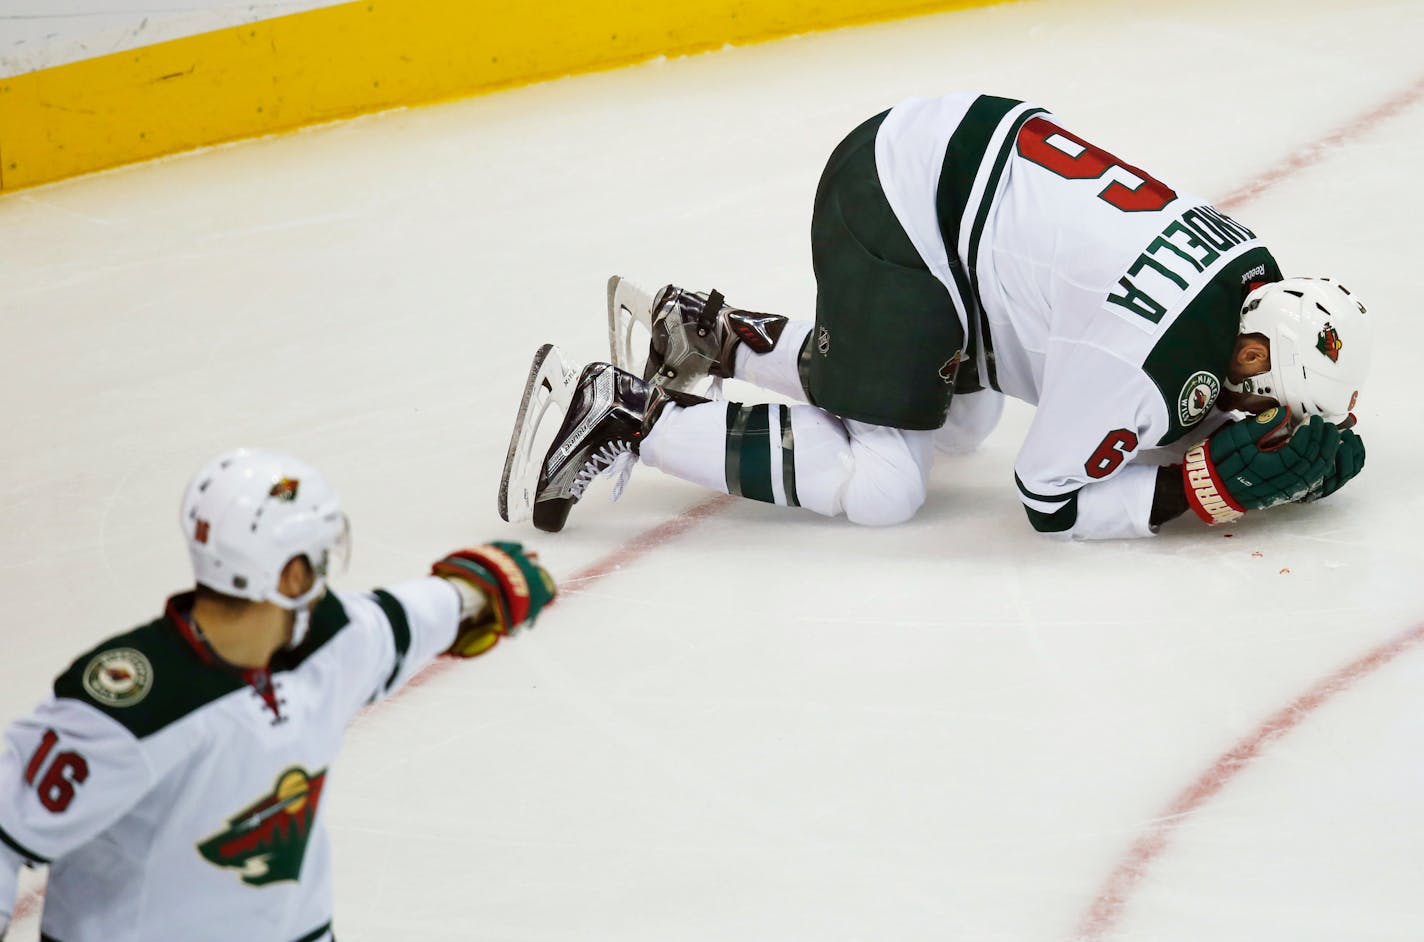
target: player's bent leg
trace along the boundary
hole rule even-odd
[[[852,522],[869,526],[889,526],[906,522],[914,516],[925,501],[928,477],[934,454],[934,433],[929,431],[909,431],[847,420],[844,424],[849,434],[853,466],[843,501],[846,515]]]
[[[814,324],[804,320],[788,320],[779,342],[771,351],[761,353],[745,344],[736,351],[735,378],[760,388],[804,402],[809,400],[803,385],[800,363],[802,352]]]
[[[866,525],[893,525],[909,519],[923,503],[933,450],[933,435],[843,421],[815,407],[714,402],[684,407],[668,406],[642,444],[641,458],[648,466],[714,490],[782,506],[801,506],[825,516],[845,515],[853,522]]]
[[[672,406],[665,408],[657,423],[647,433],[640,452],[641,463],[678,478],[714,490],[729,493],[726,481],[727,404],[720,402],[709,402],[684,408]]]
[[[998,424],[1004,411],[1005,396],[996,390],[985,388],[972,393],[958,393],[952,400],[946,422],[934,435],[934,444],[937,451],[947,454],[968,454],[977,449]]]

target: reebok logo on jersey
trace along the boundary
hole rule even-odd
[[[281,773],[272,792],[229,819],[227,828],[198,845],[197,849],[204,858],[217,866],[236,870],[243,883],[252,886],[263,886],[277,882],[298,881],[310,837],[313,832],[326,774],[325,769],[311,776],[300,767],[292,767]]]
[[[1215,375],[1207,371],[1198,371],[1188,378],[1179,395],[1177,420],[1181,426],[1186,427],[1194,425],[1201,420],[1216,401],[1220,391],[1220,383]]]
[[[1266,266],[1263,264],[1255,267],[1244,273],[1241,278],[1241,283],[1249,289],[1249,291],[1253,291],[1262,286],[1265,282],[1257,279],[1264,279],[1266,272]],[[1259,306],[1259,300],[1255,303]]]

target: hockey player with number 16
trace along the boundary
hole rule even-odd
[[[934,99],[911,99],[863,123],[835,149],[821,177],[810,226],[817,291],[815,323],[730,306],[719,292],[695,293],[669,285],[651,295],[616,277],[608,286],[612,361],[573,372],[550,345],[536,355],[510,445],[499,501],[503,517],[558,531],[594,476],[630,471],[634,460],[719,491],[879,526],[905,521],[922,505],[934,453],[971,450],[996,426],[1007,394],[1037,407],[1015,464],[1015,489],[1035,530],[1063,539],[1142,537],[1189,509],[1211,524],[1265,508],[1330,496],[1361,470],[1365,453],[1350,413],[1369,366],[1372,333],[1364,306],[1334,281],[1283,277],[1273,256],[1248,227],[1066,129],[1040,107],[996,96],[961,93]],[[734,377],[805,403],[790,406],[708,401],[723,379]],[[533,451],[538,426],[555,406],[565,417],[546,453]],[[629,338],[639,323],[652,334],[642,363]],[[1224,424],[1230,412],[1254,417]]]
[[[56,680],[52,697],[10,727],[0,759],[0,935],[9,919],[18,871],[25,862],[51,864],[42,920],[43,939],[52,942],[253,942],[325,942],[332,939],[332,860],[322,811],[343,731],[361,708],[395,691],[441,652],[471,657],[535,616],[554,597],[553,581],[533,556],[514,543],[498,543],[455,552],[436,563],[431,575],[363,595],[327,590],[327,573],[344,561],[349,531],[337,497],[317,470],[287,455],[241,450],[216,458],[193,479],[183,500],[180,522],[193,561],[197,590],[170,598],[163,617],[94,647]]]

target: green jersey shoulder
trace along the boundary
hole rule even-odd
[[[1279,266],[1266,248],[1256,244],[1230,260],[1191,298],[1155,343],[1142,365],[1163,400],[1169,425],[1157,445],[1171,444],[1185,436],[1207,416],[1220,394],[1240,330],[1240,310],[1246,296],[1259,284],[1281,280]],[[1159,301],[1126,285],[1122,294],[1108,298],[1114,303],[1127,296],[1145,312],[1158,310]],[[1223,244],[1218,247],[1202,242],[1207,251],[1228,251],[1234,233],[1224,227],[1210,230]],[[1255,237],[1251,232],[1231,221],[1243,240]],[[1213,218],[1228,221],[1227,217],[1203,207]],[[1215,259],[1207,257],[1206,266]],[[1203,211],[1198,218],[1208,218]]]
[[[79,701],[115,720],[137,738],[146,738],[213,702],[247,685],[246,677],[236,668],[213,662],[184,634],[183,625],[188,617],[182,597],[171,601],[165,615],[127,632],[109,638],[75,660],[53,683],[54,697]],[[309,635],[298,649],[280,654],[273,662],[273,670],[293,670],[350,624],[344,608],[336,596],[328,594],[314,607]]]

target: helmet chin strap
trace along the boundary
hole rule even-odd
[[[279,592],[274,592],[267,600],[279,607],[292,612],[294,617],[290,639],[286,645],[288,649],[298,647],[305,639],[309,630],[312,604],[326,592],[326,581],[324,577],[317,577],[308,591],[295,598],[283,595]]]
[[[1236,411],[1254,414],[1258,414],[1279,405],[1278,400],[1272,396],[1257,391],[1257,385],[1252,381],[1258,377],[1249,377],[1241,383],[1235,383],[1228,378],[1223,379],[1223,391],[1216,403],[1217,408],[1226,411]]]

